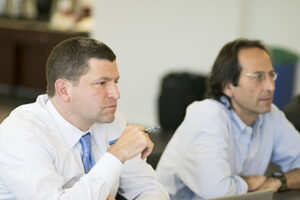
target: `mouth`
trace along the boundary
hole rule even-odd
[[[260,101],[264,103],[272,103],[273,99],[273,97],[269,97],[267,98],[261,98]]]
[[[105,108],[112,109],[116,109],[117,108],[117,104],[113,104],[113,105],[106,106]]]

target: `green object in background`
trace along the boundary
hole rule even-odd
[[[279,75],[275,83],[275,90],[273,102],[276,105],[281,109],[282,109],[291,101],[294,94],[295,79],[295,75],[298,59],[298,55],[295,53],[289,50],[283,48],[275,47],[270,49],[270,53],[273,61],[274,69],[278,74]]]
[[[272,59],[274,65],[286,65],[293,64],[297,63],[298,59],[298,55],[296,53],[292,52],[289,50],[283,48],[277,47],[272,47],[270,50],[270,52]]]

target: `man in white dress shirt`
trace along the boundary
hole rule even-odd
[[[128,199],[169,199],[168,195],[151,166],[146,163],[144,159],[150,154],[153,148],[153,144],[141,126],[126,126],[126,122],[120,113],[116,112],[117,106],[117,101],[120,97],[117,85],[120,76],[116,64],[116,57],[112,50],[103,43],[89,38],[77,37],[63,41],[52,50],[47,62],[47,94],[38,96],[36,102],[18,107],[3,121],[0,127],[0,199],[37,200],[64,199],[77,200],[92,200],[113,199],[117,193]],[[94,165],[86,174],[82,161],[82,147],[79,139],[88,133],[91,135],[91,146]],[[118,139],[113,145],[109,142]]]

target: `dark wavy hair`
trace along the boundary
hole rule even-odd
[[[225,96],[229,99],[223,92],[224,87],[227,83],[231,83],[235,86],[237,86],[239,81],[240,74],[242,70],[242,68],[239,63],[238,58],[238,54],[240,50],[250,48],[258,48],[263,50],[270,55],[270,54],[265,45],[261,41],[257,40],[252,40],[241,38],[235,40],[224,45],[220,51],[214,63],[209,77],[207,81],[207,85],[205,97],[209,98],[213,98],[219,101],[221,96]]]
[[[105,44],[94,39],[86,37],[74,37],[63,41],[54,47],[48,58],[46,66],[47,90],[47,94],[52,98],[55,94],[55,83],[57,79],[64,79],[72,81],[75,83],[79,80],[79,78],[87,72],[89,68],[88,63],[89,59],[94,58],[106,60],[113,62],[116,58],[116,56],[110,48]]]

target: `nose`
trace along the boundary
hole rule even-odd
[[[112,84],[112,85],[109,91],[109,97],[111,97],[117,100],[118,99],[120,98],[120,93],[116,83]]]
[[[264,86],[265,90],[267,90],[273,92],[275,91],[275,81],[271,76],[267,76],[264,82]]]

